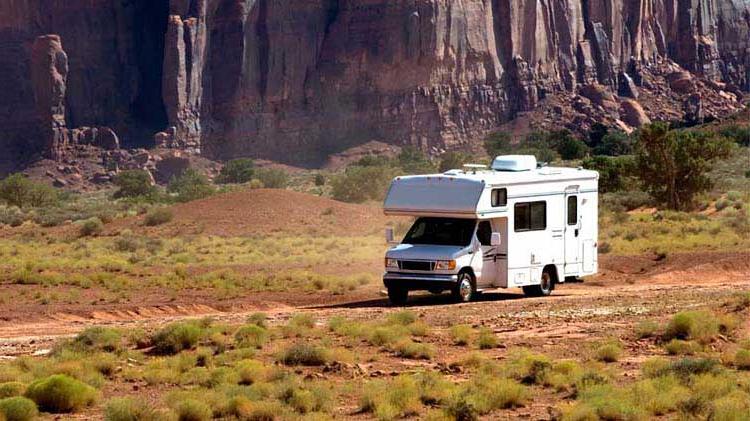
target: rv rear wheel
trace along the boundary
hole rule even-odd
[[[474,296],[476,291],[474,277],[468,272],[463,272],[458,275],[458,279],[456,285],[452,290],[452,295],[453,299],[457,302],[467,302],[471,301]]]
[[[401,288],[392,287],[388,289],[388,294],[389,300],[392,305],[396,305],[398,306],[406,304],[408,300],[408,290]]]
[[[523,286],[523,290],[525,295],[532,297],[549,296],[554,288],[552,275],[546,268],[541,275],[540,285]]]

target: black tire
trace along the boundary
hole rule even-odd
[[[466,302],[470,302],[476,295],[476,282],[472,274],[468,272],[460,272],[456,284],[451,291],[451,295],[454,301],[459,303]]]
[[[442,294],[443,292],[443,290],[441,289],[432,289],[428,290],[431,294],[438,295]]]
[[[531,297],[537,297],[550,296],[554,287],[554,279],[552,274],[549,270],[545,269],[542,274],[542,277],[540,285],[523,286],[523,290],[525,295]]]
[[[389,302],[393,305],[397,306],[401,306],[406,304],[408,300],[408,295],[409,291],[407,289],[392,287],[388,288],[388,292]]]

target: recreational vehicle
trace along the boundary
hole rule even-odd
[[[397,177],[392,182],[384,203],[385,215],[415,217],[414,222],[401,242],[386,251],[384,281],[391,303],[398,305],[407,301],[409,291],[424,290],[438,294],[449,290],[456,301],[469,302],[477,293],[488,289],[521,287],[528,296],[548,296],[558,283],[597,273],[598,197],[598,173],[580,168],[561,168],[538,165],[534,156],[511,155],[497,157],[490,167],[473,165],[441,174]],[[387,229],[386,238],[393,244],[393,229]]]

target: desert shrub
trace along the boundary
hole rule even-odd
[[[631,401],[623,390],[617,389],[610,385],[592,385],[579,391],[578,398],[583,404],[591,408],[600,420],[625,420],[644,419],[645,417],[642,409],[639,408]]]
[[[642,321],[637,324],[635,330],[636,337],[639,339],[643,339],[657,336],[657,334],[660,328],[658,323],[651,320],[645,320],[647,321]]]
[[[601,241],[598,246],[598,253],[601,254],[607,254],[611,252],[612,251],[612,247],[610,243],[605,241]]]
[[[39,408],[45,411],[53,413],[64,413],[75,412],[94,403],[97,397],[97,393],[94,388],[80,381],[63,374],[57,374],[34,381],[28,387],[25,393],[25,397],[29,398],[37,404]]]
[[[164,224],[169,222],[173,219],[174,215],[170,209],[166,208],[156,208],[149,211],[146,215],[144,219],[144,225],[153,227]]]
[[[79,235],[83,237],[98,236],[103,230],[104,226],[102,222],[99,218],[94,217],[86,220],[81,223],[79,227]]]
[[[620,356],[622,352],[622,348],[618,342],[612,341],[607,342],[599,345],[595,350],[595,359],[599,361],[609,363],[618,361]]]
[[[155,196],[158,189],[154,186],[152,176],[145,170],[128,170],[120,172],[115,178],[113,183],[119,188],[114,194],[114,198],[151,198]]]
[[[750,349],[739,349],[736,353],[734,359],[734,364],[738,369],[743,370],[750,370]]]
[[[179,402],[174,406],[178,417],[178,421],[210,421],[213,417],[213,413],[211,409],[207,404],[195,399],[186,399]]]
[[[255,170],[255,175],[254,177],[262,182],[265,188],[280,189],[286,188],[289,182],[289,176],[287,172],[281,169],[269,168],[261,168]]]
[[[187,202],[204,198],[210,196],[215,193],[215,189],[210,183],[207,177],[197,170],[189,168],[177,176],[172,178],[169,182],[167,188],[168,192],[174,194],[177,201],[182,202]]]
[[[239,159],[234,159],[227,162],[221,170],[217,180],[218,183],[224,184],[235,183],[239,184],[248,182],[252,180],[255,172],[255,165],[252,159],[243,158]]]
[[[700,351],[700,345],[692,341],[688,341],[677,339],[672,339],[665,345],[665,349],[669,355],[692,355]]]
[[[326,183],[326,177],[322,174],[316,174],[314,177],[314,185],[318,187],[324,186]]]
[[[16,227],[23,224],[27,217],[19,208],[14,206],[8,207],[4,206],[0,206],[0,224],[8,225],[12,227]]]
[[[413,311],[403,310],[390,314],[387,318],[388,323],[393,324],[405,326],[409,325],[417,321],[417,316]]]
[[[404,146],[397,157],[397,161],[400,168],[405,172],[409,174],[421,174],[434,173],[436,170],[436,166],[420,149],[410,146]]]
[[[5,398],[19,396],[23,395],[26,388],[25,384],[18,382],[12,381],[10,382],[0,383],[0,398]]]
[[[0,399],[0,415],[4,415],[5,420],[10,421],[31,421],[37,419],[38,413],[37,406],[34,401],[24,397],[17,396],[8,398]]]
[[[236,365],[235,368],[239,376],[239,383],[243,385],[250,385],[267,380],[269,373],[269,369],[259,361],[251,360],[243,360]]]
[[[266,314],[261,312],[257,312],[250,315],[246,320],[247,324],[252,324],[261,327],[266,328],[267,326],[266,319],[267,321],[267,316]]]
[[[571,132],[565,131],[556,132],[557,136],[556,141],[556,149],[563,160],[571,160],[584,158],[588,152],[588,147],[584,142],[572,136]]]
[[[551,360],[546,356],[529,352],[525,350],[521,350],[513,353],[506,364],[505,370],[509,376],[525,384],[545,384],[553,366]]]
[[[388,345],[396,342],[408,334],[408,330],[404,327],[400,325],[394,325],[390,326],[383,326],[375,327],[370,333],[367,338],[369,343],[375,346],[379,346]]]
[[[595,156],[584,159],[581,165],[585,168],[592,170],[598,171],[600,175],[599,182],[600,191],[604,193],[611,192],[621,191],[631,186],[633,183],[629,181],[634,174],[635,161],[633,157],[629,156],[614,157],[604,156]]]
[[[38,207],[49,206],[59,204],[61,198],[57,190],[45,184],[33,181],[21,174],[17,173],[8,176],[4,179],[0,180],[0,199],[10,206],[15,206],[20,208],[29,207]]]
[[[473,333],[473,329],[468,325],[454,325],[450,330],[450,334],[454,344],[461,346],[465,346],[469,344],[471,340]]]
[[[707,311],[686,311],[678,313],[672,318],[667,326],[664,336],[665,340],[677,339],[688,340],[695,340],[701,343],[707,343],[714,339],[719,332],[719,326],[715,315]]]
[[[391,381],[374,381],[365,384],[363,393],[360,399],[360,411],[372,413],[379,419],[387,420],[419,414],[418,413],[421,408],[421,402],[419,396],[419,387],[415,379],[411,376],[401,375]]]
[[[251,347],[260,349],[266,344],[269,339],[269,332],[264,328],[254,324],[241,327],[235,334],[235,339],[240,347]]]
[[[415,342],[406,338],[394,343],[393,349],[397,356],[405,358],[416,359],[431,359],[435,353],[434,347],[428,344],[420,343]]]
[[[499,343],[497,336],[489,329],[484,327],[479,330],[477,340],[477,344],[480,349],[489,349],[496,348]]]
[[[104,417],[105,421],[172,421],[174,418],[170,412],[162,411],[155,409],[148,403],[141,400],[130,398],[114,398],[108,402],[104,410]]]
[[[157,332],[152,338],[152,344],[156,353],[163,354],[176,354],[184,350],[193,348],[203,336],[204,332],[199,326],[191,322],[177,322],[166,326]]]
[[[679,130],[670,130],[666,123],[654,123],[640,129],[636,148],[637,174],[652,197],[672,210],[689,210],[694,204],[694,196],[712,187],[712,181],[707,175],[716,159],[729,157],[733,151],[732,142],[722,137],[715,137],[703,132]]]
[[[331,182],[332,192],[332,196],[335,200],[353,203],[360,203],[370,200],[381,200],[383,199],[392,180],[398,172],[393,167],[387,166],[351,166],[346,169],[344,173],[333,178]]]
[[[690,397],[690,391],[685,387],[674,376],[662,376],[656,378],[641,380],[632,385],[628,390],[629,400],[652,415],[659,416],[668,414],[677,410],[682,403]]]
[[[329,350],[323,347],[314,345],[307,343],[296,343],[284,349],[278,359],[282,364],[293,366],[297,365],[310,366],[318,366],[326,364],[331,359],[331,354]]]
[[[523,407],[530,398],[530,392],[527,387],[513,380],[504,378],[496,378],[492,376],[487,376],[481,375],[471,381],[466,387],[464,392],[467,402],[481,414],[486,414],[497,409],[503,409],[519,407]]]
[[[593,153],[597,155],[615,156],[628,155],[632,153],[632,141],[626,133],[619,131],[615,131],[613,132],[607,132],[601,139],[600,143],[594,146]]]
[[[707,419],[718,421],[735,421],[746,420],[750,411],[750,394],[740,391],[736,391],[714,401],[709,411]]]
[[[464,164],[468,164],[472,158],[469,155],[461,152],[448,152],[442,155],[438,168],[438,171],[442,173],[454,169],[462,169]]]
[[[70,348],[82,352],[91,352],[95,351],[114,352],[121,348],[122,334],[118,329],[97,326],[88,328],[81,332],[70,342],[66,348]]]
[[[723,136],[730,139],[740,145],[745,147],[750,146],[750,127],[745,127],[738,125],[734,124],[726,127],[721,130],[720,133]]]
[[[673,362],[662,362],[655,364],[648,372],[650,376],[655,377],[672,374],[676,376],[683,381],[687,381],[692,376],[715,372],[719,364],[717,360],[706,358],[683,358]]]
[[[502,132],[494,132],[486,136],[484,142],[484,148],[491,159],[499,155],[507,154],[513,150],[512,138],[508,133]]]

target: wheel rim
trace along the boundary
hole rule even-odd
[[[541,285],[541,289],[545,291],[549,291],[551,284],[550,278],[549,274],[545,273],[542,274]]]
[[[470,279],[464,275],[461,280],[459,287],[459,294],[462,301],[468,301],[471,296],[472,292],[472,287]]]

